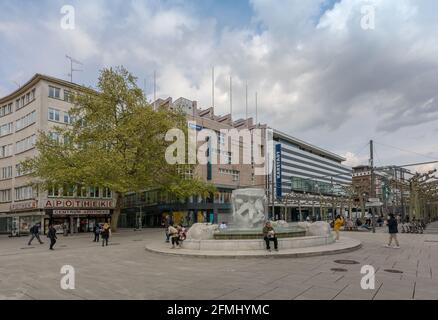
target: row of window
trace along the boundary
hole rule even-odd
[[[56,87],[52,86],[49,86],[49,96],[50,98],[61,99],[61,88]],[[64,89],[64,95],[63,97],[64,101],[71,103],[72,101],[73,95],[71,91]]]
[[[65,185],[61,187],[57,186],[52,186],[48,188],[48,197],[68,197],[91,198],[112,198],[112,193],[109,188],[95,187],[97,186],[92,187],[76,186],[69,185]]]
[[[30,113],[20,118],[16,121],[16,129],[14,130],[18,131],[27,127],[31,125],[36,122],[36,112],[35,110]]]
[[[30,136],[25,138],[17,142],[16,143],[16,153],[20,153],[28,150],[33,148],[35,146],[36,140],[36,135],[32,135]]]
[[[34,111],[22,117],[16,121],[16,128],[15,130],[16,132],[29,126],[36,122],[36,111]],[[0,126],[0,137],[14,133],[13,132],[13,122],[10,122]]]
[[[219,168],[219,169],[220,174],[227,175],[232,175],[233,181],[239,181],[240,179],[240,172],[236,170],[227,169],[221,168]]]
[[[0,126],[0,137],[13,133],[13,122],[11,122]]]
[[[36,135],[32,135],[30,136],[25,138],[17,142],[16,143],[16,154],[32,149],[35,145],[36,141]],[[3,158],[8,157],[13,155],[13,144],[7,144],[9,145],[0,146],[0,159]]]
[[[13,170],[12,166],[8,166],[6,167],[2,167],[0,171],[0,180],[2,180],[11,179],[13,175]],[[28,170],[23,170],[21,164],[16,164],[15,167],[15,177],[20,177],[26,175],[30,173]]]
[[[61,122],[68,124],[70,124],[73,122],[73,118],[70,116],[68,112],[63,112],[57,109],[53,108],[48,108],[48,118],[50,121]],[[61,121],[61,112],[63,113],[63,117]]]
[[[15,109],[18,110],[22,108],[35,99],[35,88],[34,88],[19,98],[15,100]],[[12,102],[8,104],[0,107],[0,117],[2,117],[12,113],[13,111],[13,104]]]
[[[33,191],[33,187],[31,186],[22,186],[24,187],[19,187],[15,188],[15,200],[17,201],[33,199],[34,197]],[[0,190],[0,203],[5,202],[11,202],[12,200],[12,189],[6,189],[4,190]]]

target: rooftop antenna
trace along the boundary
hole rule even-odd
[[[18,86],[16,87],[21,88],[21,85],[16,81],[12,81]]]
[[[232,122],[232,78],[230,74],[230,116]]]
[[[256,91],[255,96],[255,108],[256,110],[255,109],[256,117],[256,124],[258,127],[258,94]]]
[[[215,81],[214,66],[212,68],[212,101],[213,115],[214,113],[214,106],[215,100],[214,102],[215,96],[214,97],[215,93]]]
[[[142,79],[144,80],[144,89],[143,87],[144,97],[147,102],[147,91],[146,93],[147,87],[147,82],[146,78]]]
[[[66,54],[66,58],[70,60],[70,73],[67,75],[70,76],[70,82],[73,83],[73,72],[81,72],[84,70],[78,69],[74,69],[73,64],[76,64],[83,65],[83,63],[75,59],[74,58],[67,55]]]
[[[153,109],[156,110],[156,72],[154,69],[154,76],[153,74],[154,80],[154,100]]]
[[[248,124],[248,83],[246,80],[246,107],[245,112],[246,110],[246,115],[245,117]]]

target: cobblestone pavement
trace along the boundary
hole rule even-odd
[[[27,246],[28,238],[16,238],[0,237],[0,299],[205,299],[209,300],[216,299],[438,299],[438,234],[399,234],[401,249],[383,247],[389,235],[381,231],[375,234],[364,232],[346,232],[340,234],[362,241],[362,248],[353,252],[324,256],[301,258],[249,258],[241,259],[219,258],[196,258],[164,255],[145,251],[145,244],[150,241],[164,241],[163,229],[148,229],[141,231],[121,231],[113,236],[107,248],[92,242],[92,234],[69,237],[60,236],[55,251],[48,251],[48,241],[42,245],[35,241],[31,246]],[[60,286],[62,265],[72,265],[75,269],[75,290],[63,290]],[[375,269],[375,289],[362,290],[360,283],[363,276],[360,272],[363,265],[372,265]],[[358,264],[338,264],[333,261],[342,259],[353,260]],[[396,270],[403,273],[388,272],[384,270]],[[333,268],[343,269],[334,272]]]

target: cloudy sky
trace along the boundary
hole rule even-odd
[[[157,72],[157,95],[162,98],[183,96],[196,101],[203,107],[211,106],[211,67],[215,66],[215,101],[217,114],[229,113],[229,75],[233,77],[233,118],[245,116],[245,82],[249,88],[249,113],[255,114],[255,92],[258,91],[259,121],[316,145],[347,157],[350,165],[366,163],[368,154],[367,141],[375,139],[377,166],[438,160],[438,18],[438,3],[433,0],[167,0],[136,1],[132,0],[9,1],[2,0],[0,4],[0,96],[4,96],[38,72],[66,79],[70,67],[64,55],[70,55],[83,62],[83,72],[75,74],[75,82],[93,86],[102,67],[124,65],[139,78],[139,83],[152,99],[153,71]],[[75,10],[75,30],[61,29],[61,7],[71,4]]]

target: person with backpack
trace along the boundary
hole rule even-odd
[[[93,230],[94,236],[94,242],[99,242],[99,238],[101,231],[100,227],[98,223],[96,223]]]
[[[31,237],[28,243],[29,247],[30,246],[34,238],[38,238],[37,239],[41,245],[42,244],[45,242],[41,241],[41,240],[39,236],[40,230],[39,232],[40,224],[38,223],[36,224],[30,228]]]
[[[389,216],[387,223],[389,235],[389,243],[384,247],[391,247],[392,240],[394,239],[395,241],[396,246],[394,248],[398,249],[400,248],[399,243],[397,238],[398,228],[398,224],[396,219],[395,218],[394,214],[390,213]]]
[[[55,245],[57,237],[56,234],[56,230],[53,226],[52,224],[48,226],[50,227],[49,228],[47,236],[50,240],[50,250],[54,250],[53,247]]]
[[[108,245],[108,241],[111,234],[110,225],[107,223],[105,223],[101,232],[102,240],[102,246],[106,245],[107,247]]]

